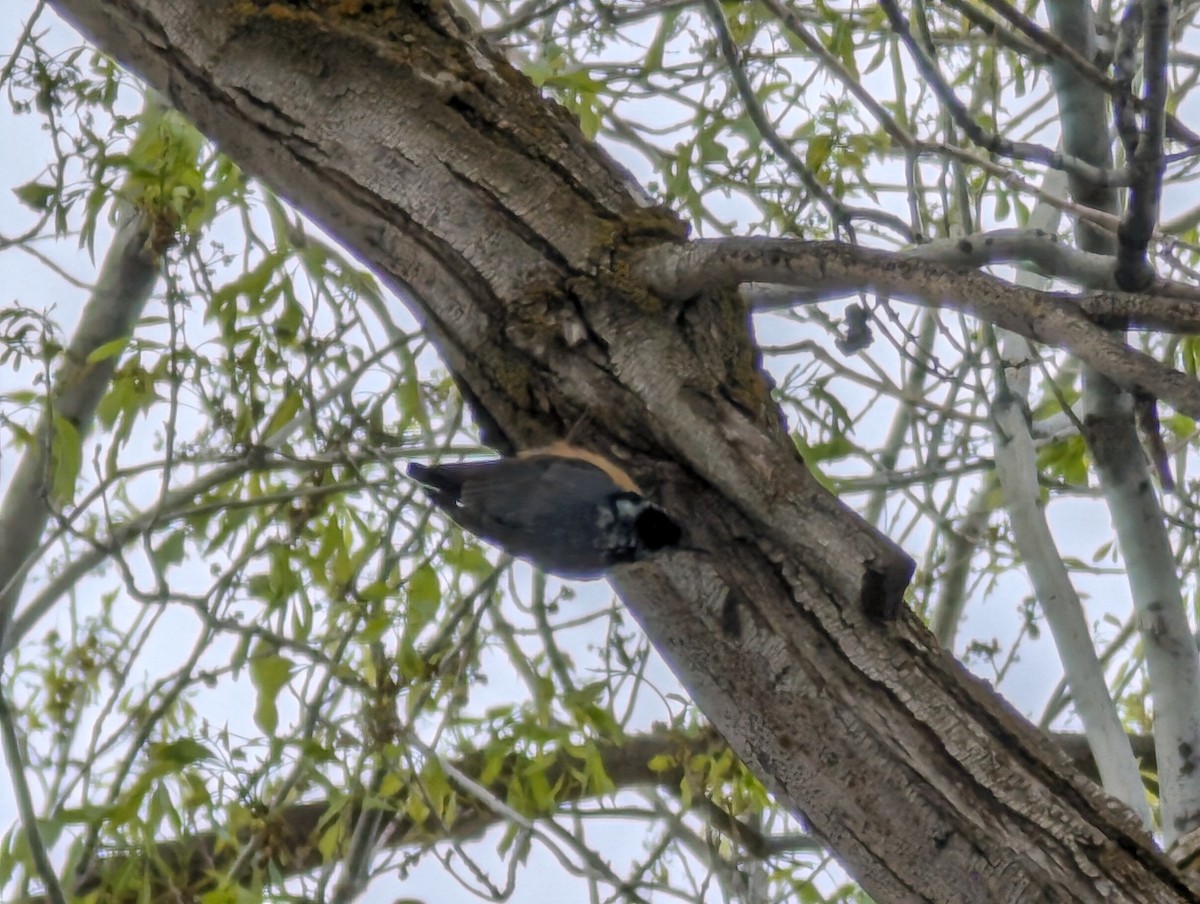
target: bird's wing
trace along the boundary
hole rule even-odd
[[[512,529],[545,529],[548,524],[569,519],[582,509],[586,510],[589,522],[595,506],[619,489],[605,473],[587,461],[550,455],[515,459],[506,459],[464,477],[459,498],[459,508],[487,518]]]

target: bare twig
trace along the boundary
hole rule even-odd
[[[829,214],[835,227],[852,231],[853,221],[859,219],[877,224],[893,230],[911,241],[911,229],[896,216],[878,210],[856,209],[848,208],[825,188],[787,142],[783,140],[774,126],[770,123],[742,64],[739,51],[731,33],[719,0],[703,0],[711,22],[717,33],[718,44],[727,64],[743,104],[755,126],[771,148],[802,181],[807,191],[823,205]]]
[[[982,127],[959,100],[933,60],[916,39],[895,0],[879,0],[892,26],[909,51],[922,74],[927,80],[957,124],[975,144],[990,152],[1018,160],[1024,160],[1042,163],[1054,169],[1062,170],[1097,185],[1112,186],[1125,184],[1126,178],[1124,174],[1101,168],[1074,157],[1028,142],[1012,142]]]

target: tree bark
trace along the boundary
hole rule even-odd
[[[620,459],[692,531],[692,544],[706,550],[620,570],[614,584],[699,705],[736,751],[835,851],[878,901],[1194,901],[1195,892],[1152,845],[1129,813],[1076,773],[1062,753],[945,653],[907,608],[890,621],[872,617],[896,601],[911,564],[899,550],[821,488],[805,470],[770,400],[739,295],[723,290],[673,303],[657,298],[629,272],[637,251],[685,241],[685,228],[670,212],[648,201],[625,173],[440,1],[369,5],[218,2],[211,0],[57,0],[56,5],[107,50],[165,94],[237,161],[312,216],[404,296],[430,329],[485,426],[485,438],[504,450],[545,443],[588,416],[578,442]]]

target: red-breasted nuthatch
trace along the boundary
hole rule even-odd
[[[682,529],[665,511],[646,498],[626,472],[600,455],[561,442],[516,456],[483,462],[467,462],[428,466],[410,462],[407,473],[425,487],[435,504],[460,526],[557,576],[581,579],[597,578],[616,564],[640,561],[650,555],[680,545]]]

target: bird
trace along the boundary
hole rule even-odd
[[[556,576],[582,580],[600,578],[616,565],[639,561],[680,546],[684,530],[664,509],[645,497],[628,473],[603,456],[562,441],[513,456],[485,461],[427,465],[412,461],[406,472],[427,491],[434,504],[461,527]]]

